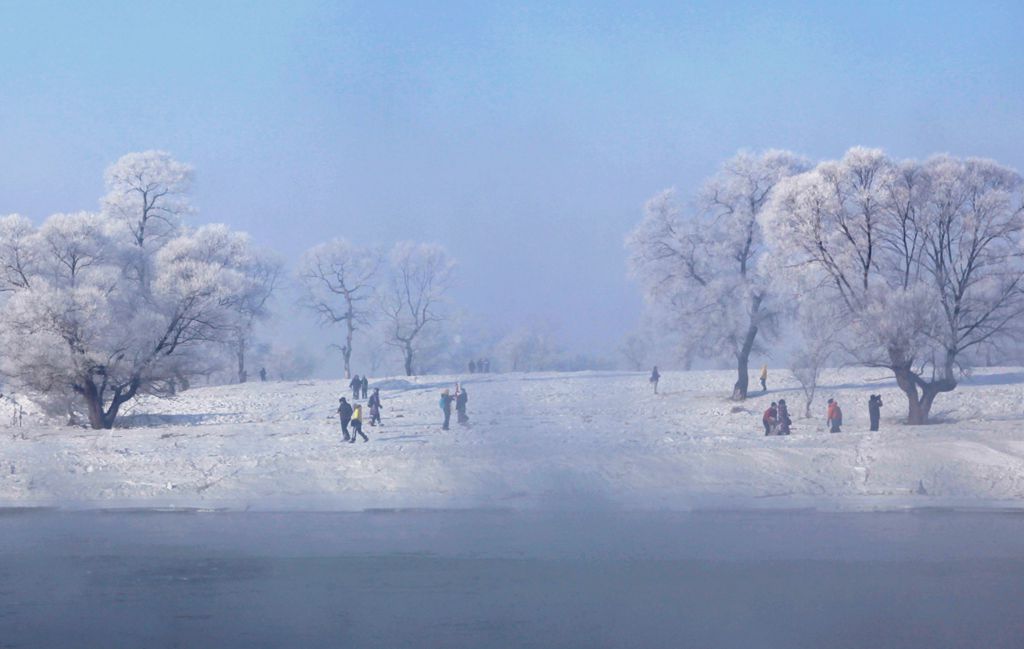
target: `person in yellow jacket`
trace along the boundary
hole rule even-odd
[[[767,392],[767,387],[766,383],[768,375],[768,369],[766,364],[762,366],[760,374],[760,383],[762,387],[762,392]]]
[[[362,429],[362,406],[356,402],[353,407],[353,412],[350,423],[352,430],[352,436],[349,443],[354,443],[358,436],[362,436],[365,443],[369,441]]]

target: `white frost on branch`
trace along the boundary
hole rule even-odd
[[[699,350],[706,358],[732,357],[738,366],[733,398],[746,398],[749,355],[764,349],[762,342],[776,335],[779,306],[773,298],[767,278],[762,274],[760,261],[766,252],[759,218],[774,188],[784,179],[807,168],[803,159],[786,151],[768,151],[761,154],[742,152],[727,162],[701,189],[694,212],[685,213],[673,190],[663,191],[645,204],[644,219],[626,239],[631,273],[641,283],[649,304],[660,312],[661,319],[687,339],[681,346]]]

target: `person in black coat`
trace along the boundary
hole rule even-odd
[[[871,395],[869,399],[869,408],[870,430],[873,431],[878,431],[880,422],[880,409],[883,404],[880,395]]]
[[[369,389],[369,383],[368,378],[364,375],[361,381],[361,388],[362,396],[365,400],[367,398]]]
[[[379,392],[379,388],[375,388],[373,393],[369,399],[368,404],[370,411],[370,425],[375,426],[379,423],[381,423],[380,411],[382,407]]]
[[[789,435],[791,431],[791,427],[792,421],[788,412],[788,407],[784,399],[779,399],[777,412],[778,416],[778,435]]]
[[[348,428],[353,412],[352,407],[343,396],[339,401],[339,406],[337,410],[340,420],[342,430],[344,437],[344,441],[350,441],[350,436]]]
[[[654,394],[658,394],[658,385],[660,378],[660,374],[656,365],[655,367],[654,365],[649,381],[653,386],[654,390]]]
[[[362,381],[358,374],[357,374],[352,377],[349,386],[352,390],[353,398],[353,402],[359,399],[362,383]]]
[[[468,400],[468,392],[461,386],[456,390],[455,405],[458,424],[467,425],[469,420],[466,413]]]

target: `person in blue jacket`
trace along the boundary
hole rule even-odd
[[[453,400],[448,389],[445,389],[441,394],[439,405],[442,411],[443,411],[444,419],[442,427],[443,430],[449,430],[449,426]]]

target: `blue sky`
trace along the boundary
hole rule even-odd
[[[814,158],[835,157],[854,144],[881,146],[897,157],[922,157],[937,152],[988,157],[1024,169],[1024,3],[780,2],[776,3],[192,2],[0,2],[0,213],[19,212],[39,220],[52,212],[95,207],[102,192],[102,169],[126,151],[161,148],[196,166],[198,221],[225,221],[289,258],[331,236],[384,243],[404,238],[439,241],[461,262],[457,300],[481,321],[499,326],[549,321],[577,348],[608,349],[637,322],[641,301],[625,274],[623,235],[637,222],[644,199],[670,185],[687,194],[739,148],[789,148]]]

